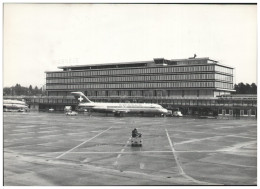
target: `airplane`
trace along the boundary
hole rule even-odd
[[[17,100],[3,100],[3,111],[6,112],[11,112],[16,111],[21,112],[28,111],[29,109],[28,105],[25,102]]]
[[[126,114],[139,114],[143,115],[145,114],[165,116],[168,112],[169,111],[161,106],[162,105],[156,104],[136,103],[114,103],[94,102],[90,101],[82,92],[71,92],[75,99],[79,101],[78,108],[87,110],[89,112],[109,113],[113,113],[116,116],[123,116]]]

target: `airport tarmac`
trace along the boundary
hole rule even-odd
[[[54,186],[129,185],[257,185],[257,120],[235,120],[201,119],[162,117],[105,117],[80,115],[76,116],[69,116],[59,113],[15,113],[7,112],[3,114],[4,148],[4,186]],[[135,128],[142,133],[143,147],[131,147],[130,143],[131,131]]]

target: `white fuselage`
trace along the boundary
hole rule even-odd
[[[3,100],[3,107],[4,111],[15,111],[28,109],[28,105],[25,102],[17,100]]]
[[[165,114],[169,111],[168,110],[157,104],[153,104],[135,103],[108,103],[89,102],[85,103],[80,103],[79,106],[80,107],[86,108],[89,111],[108,113],[148,113],[161,114]]]

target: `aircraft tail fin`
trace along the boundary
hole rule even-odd
[[[93,102],[91,101],[81,92],[71,92],[71,93],[78,102],[79,100],[79,103],[87,102],[89,103]]]

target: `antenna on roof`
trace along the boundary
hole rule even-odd
[[[194,58],[196,58],[196,56],[198,55],[194,54]]]

